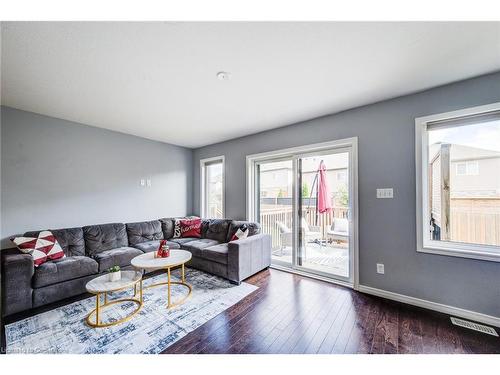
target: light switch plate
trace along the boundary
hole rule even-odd
[[[377,264],[377,273],[380,274],[385,274],[385,268],[384,264],[378,263]]]
[[[151,187],[151,179],[147,179],[147,187]]]
[[[145,180],[143,179],[140,180],[140,185],[143,186],[145,186]]]
[[[382,199],[389,199],[393,198],[393,188],[379,188],[381,189],[377,189],[377,198]]]

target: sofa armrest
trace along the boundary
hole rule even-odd
[[[228,245],[228,279],[238,283],[250,276],[270,266],[271,258],[271,236],[267,234],[258,234],[247,238],[229,242]]]
[[[16,249],[8,249],[6,250],[1,250],[2,291],[2,315],[5,316],[32,308],[32,278],[34,274],[34,263],[33,258],[30,254],[25,254]]]

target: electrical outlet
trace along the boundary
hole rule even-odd
[[[376,264],[377,268],[377,273],[380,274],[385,274],[385,269],[384,264],[380,263],[378,263]]]
[[[140,182],[140,186],[144,187],[145,185],[145,179],[141,179]]]
[[[376,190],[377,196],[377,198],[382,199],[389,199],[393,198],[393,188],[381,188]]]
[[[147,179],[146,183],[147,181],[147,187],[151,187],[151,179]]]

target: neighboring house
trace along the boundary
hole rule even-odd
[[[442,143],[437,143],[430,146],[429,151],[429,177],[432,181],[429,194],[431,213],[434,229],[432,235],[434,239],[448,239],[452,241],[465,241],[473,237],[480,243],[499,244],[499,240],[489,228],[493,228],[495,222],[500,215],[500,179],[498,175],[500,168],[500,152],[456,144]],[[443,216],[447,209],[450,220],[450,233],[444,237],[442,233],[443,227]],[[469,224],[472,216],[481,218],[481,227],[473,227]],[[445,202],[446,193],[442,188],[449,183],[449,201]],[[449,175],[449,180],[442,177],[443,173]]]
[[[265,164],[261,166],[260,172],[260,190],[261,198],[287,198],[292,197],[292,168],[289,162],[274,162],[276,163]],[[333,164],[327,165],[327,173],[326,173],[328,185],[333,198],[338,192],[347,189],[348,176],[346,168],[342,162],[335,165]],[[304,171],[302,175],[303,184],[302,185],[303,192],[308,196],[313,188],[313,183],[319,162],[305,159],[303,163]],[[312,191],[314,199],[315,190]]]

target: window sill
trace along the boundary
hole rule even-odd
[[[500,262],[500,248],[495,246],[475,246],[481,249],[471,249],[469,245],[452,243],[454,244],[451,246],[441,246],[432,244],[417,248],[417,252],[431,254],[464,258],[496,262]]]

